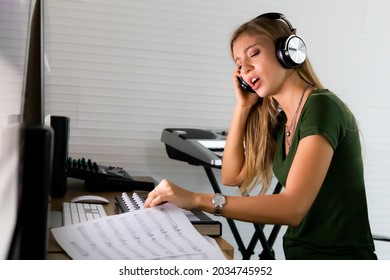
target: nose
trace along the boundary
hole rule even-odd
[[[250,72],[253,68],[253,66],[245,59],[242,64],[242,66],[241,70],[243,74],[246,74]]]

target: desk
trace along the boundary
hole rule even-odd
[[[62,212],[62,202],[66,202],[77,196],[91,194],[91,193],[86,190],[84,186],[84,181],[72,178],[68,178],[68,186],[66,194],[64,198],[55,198],[51,200],[51,211],[55,211]],[[50,230],[48,238],[48,250],[47,259],[54,260],[59,260],[70,259],[69,257],[57,243]],[[105,204],[104,208],[108,216],[109,215],[114,215],[118,213],[115,203],[115,196],[122,194],[118,192],[97,192],[93,195],[99,195],[107,198],[110,202],[109,204]],[[225,240],[221,237],[215,238],[222,251],[227,259],[234,259],[234,250],[232,246]],[[137,177],[137,179],[142,180],[154,180],[149,177]]]

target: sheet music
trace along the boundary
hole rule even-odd
[[[52,233],[59,244],[72,259],[144,259],[146,260],[159,259],[226,259],[218,246],[217,248],[204,238],[192,225],[183,213],[181,209],[169,203],[167,203],[159,206],[105,217],[85,222],[52,229]]]

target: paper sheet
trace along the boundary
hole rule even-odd
[[[167,203],[156,207],[109,216],[77,224],[52,229],[52,233],[59,244],[72,259],[90,259],[94,260],[103,259],[143,259],[147,260],[156,259],[225,259],[221,250],[210,243],[196,230],[183,213],[181,209],[171,204]]]

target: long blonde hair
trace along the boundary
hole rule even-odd
[[[248,116],[244,134],[245,156],[245,161],[244,165],[245,171],[245,175],[243,181],[240,186],[240,191],[242,195],[247,195],[258,183],[262,183],[261,193],[263,194],[267,192],[271,184],[273,171],[272,170],[272,165],[276,147],[276,131],[279,124],[278,119],[279,111],[277,101],[271,97],[265,97],[262,101],[260,100],[252,108]],[[266,36],[275,43],[280,38],[292,35],[290,28],[282,20],[264,18],[256,18],[238,27],[232,35],[230,47],[233,56],[233,45],[237,39],[243,34],[256,37],[259,36]],[[307,58],[303,64],[296,68],[297,73],[303,80],[317,88],[323,88],[313,69],[308,58]]]

